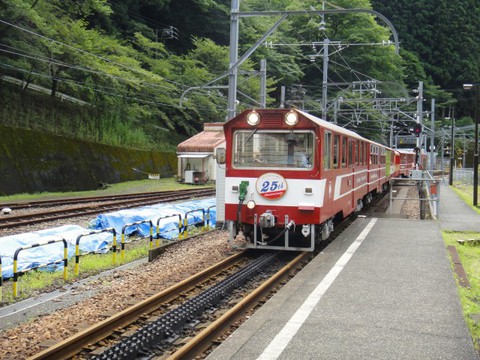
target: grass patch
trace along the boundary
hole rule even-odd
[[[2,305],[7,305],[32,297],[36,296],[41,293],[52,291],[68,284],[72,284],[80,280],[107,270],[113,269],[121,265],[135,261],[144,258],[148,257],[149,242],[149,238],[143,238],[135,241],[128,242],[125,247],[125,257],[122,262],[119,250],[117,253],[115,265],[113,262],[113,254],[111,251],[104,254],[88,254],[80,257],[79,264],[79,275],[77,278],[74,271],[75,257],[69,259],[67,274],[67,280],[63,280],[63,266],[59,267],[56,271],[50,271],[43,269],[29,271],[20,277],[17,282],[18,296],[13,297],[13,279],[3,283],[3,296]]]
[[[454,186],[452,188],[455,193],[460,196],[463,201],[478,213],[480,214],[480,208],[478,207],[473,206],[473,186],[463,184],[455,183],[454,182]]]
[[[463,310],[464,317],[469,329],[476,349],[480,350],[480,233],[472,232],[461,232],[443,231],[443,236],[446,246],[451,245],[456,247],[460,259],[470,282],[471,288],[469,289],[458,286],[458,289]],[[463,245],[459,244],[456,240],[470,240],[471,238],[479,241],[477,242],[467,243]]]
[[[75,197],[83,197],[113,195],[117,195],[141,192],[152,192],[187,189],[194,188],[212,187],[214,185],[190,185],[179,183],[172,178],[163,178],[158,180],[151,180],[147,179],[134,181],[124,182],[110,185],[104,189],[84,191],[74,192],[61,192],[49,193],[49,192],[29,194],[18,194],[6,196],[0,196],[0,202],[8,203],[18,201],[57,199]]]

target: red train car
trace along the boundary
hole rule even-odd
[[[395,158],[395,164],[398,169],[398,174],[396,174],[396,177],[403,177],[407,178],[411,176],[411,171],[416,169],[416,154],[413,150],[401,149],[396,150],[397,155]]]
[[[225,164],[225,220],[230,226],[232,246],[252,248],[293,250],[313,250],[315,242],[327,239],[332,231],[336,220],[346,217],[362,208],[365,203],[369,203],[375,194],[386,190],[390,180],[397,170],[394,150],[364,138],[353,132],[296,109],[258,109],[245,111],[224,124],[224,130],[226,143]]]

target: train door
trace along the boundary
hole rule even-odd
[[[370,187],[369,189],[370,191],[379,190],[379,174],[380,176],[379,169],[379,147],[374,144],[370,144],[370,148],[369,171],[369,183]]]
[[[386,150],[385,159],[385,165],[387,181],[390,178],[393,171],[392,170],[392,165],[391,161],[392,153],[390,150]]]
[[[401,156],[399,152],[398,151],[394,151],[393,153],[394,159],[394,165],[395,169],[394,173],[394,177],[399,177],[401,173]]]
[[[389,154],[385,148],[379,147],[379,174],[380,178],[379,185],[379,191],[381,191],[385,190],[386,182],[388,182],[389,175],[390,169],[390,163]]]
[[[361,170],[362,168],[360,164],[360,159],[361,143],[356,139],[353,143],[353,155],[352,178],[352,205],[355,211],[359,211],[363,205],[360,202],[363,196],[362,181],[362,176],[364,175]]]
[[[371,144],[368,147],[368,155],[367,153],[368,159],[367,158],[368,168],[368,181],[369,187],[368,191],[370,192],[374,190],[376,186],[375,179],[376,179],[375,172],[376,166],[374,160],[375,159],[374,154],[374,146],[375,145]]]
[[[349,139],[348,142],[348,167],[350,175],[349,177],[348,184],[349,198],[350,212],[354,211],[356,207],[355,182],[355,178],[354,174],[355,170],[355,158],[354,160],[355,152],[355,147],[356,141]]]
[[[336,159],[333,155],[333,145],[334,137],[332,133],[328,131],[324,131],[323,136],[323,146],[321,147],[322,153],[322,160],[321,164],[323,177],[326,181],[325,186],[324,200],[322,209],[320,213],[320,222],[324,222],[335,214],[331,212],[333,209],[334,185],[335,187],[334,180],[333,170],[334,168],[334,157],[337,164],[338,160],[338,156]]]

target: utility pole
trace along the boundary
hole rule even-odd
[[[260,66],[260,76],[261,74],[260,81],[260,107],[262,108],[266,108],[266,61],[265,59],[261,59]]]
[[[455,123],[453,114],[451,114],[451,145],[450,164],[449,181],[449,185],[452,186],[453,184],[453,178],[454,164],[455,150],[454,129],[454,125]]]
[[[423,115],[423,81],[419,81],[418,93],[417,102],[417,112],[416,123],[422,125]],[[420,135],[417,139],[417,146],[420,150],[422,139],[421,133]]]
[[[390,129],[389,142],[390,148],[394,148],[393,143],[393,141],[394,123],[393,118],[390,124]]]
[[[442,177],[443,179],[444,171],[444,136],[444,130],[442,125],[441,132],[441,167]]]
[[[435,99],[431,99],[431,129],[430,150],[430,170],[433,171],[435,167],[434,154],[435,154],[434,149],[435,129]]]
[[[334,112],[333,123],[336,124],[338,123],[338,113],[340,106],[340,102],[339,104],[340,99],[336,99],[334,102],[333,106],[334,108]]]
[[[281,86],[280,108],[284,108],[285,106],[285,86]]]
[[[237,81],[238,67],[233,65],[237,64],[238,52],[238,44],[239,22],[239,18],[238,14],[239,10],[239,4],[240,0],[232,0],[231,5],[231,12],[230,35],[230,53],[229,76],[228,99],[227,120],[231,119],[236,116],[237,88]]]
[[[327,104],[328,96],[327,98],[328,82],[328,72],[329,50],[329,44],[330,40],[326,37],[323,42],[323,70],[322,93],[322,118],[323,120],[327,120]]]

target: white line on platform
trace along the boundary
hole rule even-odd
[[[69,294],[67,293],[61,293],[59,294],[48,298],[43,301],[38,301],[28,306],[19,308],[19,309],[15,311],[15,310],[9,313],[7,313],[2,316],[0,316],[0,319],[6,317],[22,312],[24,312],[29,309],[34,307],[52,300],[53,299]]]
[[[296,312],[289,320],[283,328],[270,343],[257,360],[273,360],[278,358],[313,310],[322,297],[343,269],[376,223],[377,219],[373,218],[340,258],[334,266],[312,292]]]

